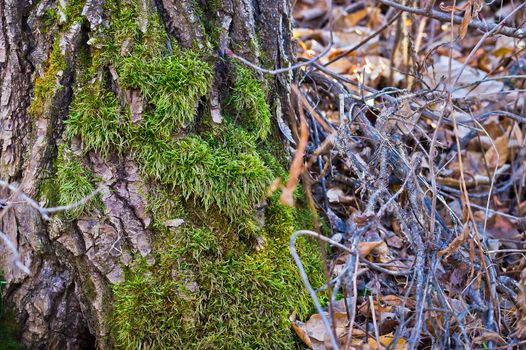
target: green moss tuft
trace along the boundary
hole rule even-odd
[[[82,11],[86,2],[82,0],[69,0],[64,7],[59,5],[59,10],[64,14],[66,18],[66,22],[65,24],[66,28],[75,22],[81,23],[84,19],[82,16]]]
[[[119,70],[120,83],[124,89],[139,89],[148,102],[152,104],[153,110],[146,123],[146,127],[164,137],[169,137],[176,128],[184,126],[194,119],[196,102],[207,93],[212,75],[212,69],[210,65],[199,59],[195,53],[186,52],[181,54],[146,61],[136,56],[125,58]]]
[[[46,30],[55,25],[60,21],[60,16],[57,10],[53,8],[50,8],[46,9],[42,17],[43,28]]]
[[[66,126],[65,135],[70,141],[75,137],[81,137],[84,151],[96,151],[103,156],[107,156],[111,152],[116,151],[120,153],[123,151],[129,138],[129,118],[123,113],[120,105],[115,95],[111,92],[107,92],[100,84],[86,84],[76,89],[75,93],[75,97],[72,103],[69,119],[65,121]]]
[[[236,64],[236,72],[232,94],[230,99],[230,103],[236,111],[241,117],[240,122],[246,129],[254,133],[258,139],[264,140],[270,132],[271,124],[271,114],[269,106],[266,101],[266,86],[254,76],[253,73],[246,68]]]
[[[266,248],[255,252],[241,242],[227,244],[232,240],[229,233],[219,229],[192,227],[174,230],[159,237],[158,244],[155,250],[155,263],[150,265],[142,258],[133,268],[128,270],[125,282],[114,287],[114,308],[113,327],[117,343],[121,349],[181,349],[185,348],[208,349],[216,348],[227,349],[287,349],[294,348],[295,341],[287,318],[295,311],[301,317],[306,317],[311,308],[309,298],[302,286],[286,243],[295,226],[293,211],[272,202],[267,213],[267,222],[271,223],[263,233],[268,244]],[[300,242],[299,247],[304,254],[304,258],[313,260],[317,256],[315,244]],[[314,283],[321,283],[319,259],[309,272],[313,277]]]
[[[167,47],[168,37],[158,13],[147,8],[143,8],[145,2],[130,0],[114,1],[116,0],[108,0],[105,4],[105,10],[111,14],[111,20],[108,27],[103,29],[101,36],[94,38],[92,45],[100,48],[99,52],[94,63],[96,67],[101,68],[108,65],[119,68],[122,63],[123,57],[135,57],[147,60],[154,59],[171,54]]]
[[[41,76],[37,75],[34,85],[33,99],[29,108],[29,113],[36,117],[41,116],[52,108],[53,98],[58,91],[63,88],[61,82],[62,74],[67,67],[65,59],[61,52],[59,45],[59,40],[55,39],[51,53]]]
[[[95,189],[93,175],[83,167],[79,159],[66,149],[62,148],[59,152],[58,161],[56,168],[57,189],[59,194],[59,205],[70,205],[84,198],[92,193]],[[99,200],[93,200],[64,212],[64,217],[69,220],[77,219],[85,210],[90,210],[101,204]]]
[[[145,131],[140,137],[133,152],[135,158],[144,174],[148,177],[166,185],[171,185],[174,190],[179,189],[185,199],[197,199],[207,210],[214,204],[222,212],[232,218],[249,212],[262,198],[272,178],[272,174],[255,151],[240,153],[234,152],[227,147],[213,147],[199,136],[188,136],[179,140],[158,140],[149,132]]]

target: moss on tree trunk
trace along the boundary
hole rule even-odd
[[[7,258],[0,260],[8,281],[7,297],[17,306],[17,317],[23,328],[23,342],[32,347],[123,349],[224,348],[293,348],[295,342],[287,319],[293,312],[305,317],[311,307],[288,251],[288,240],[294,229],[309,225],[302,210],[282,207],[275,197],[266,198],[266,190],[275,177],[285,176],[285,159],[273,119],[274,111],[287,109],[287,78],[266,78],[221,56],[226,45],[253,61],[270,66],[287,65],[291,59],[288,1],[216,1],[74,0],[67,3],[42,2],[13,9],[6,13],[22,20],[28,15],[28,26],[10,50],[23,50],[20,42],[26,39],[34,55],[27,55],[28,67],[34,66],[33,79],[18,99],[30,114],[16,132],[27,136],[29,154],[20,153],[18,162],[4,162],[3,177],[23,184],[26,191],[48,205],[63,205],[76,201],[100,186],[101,194],[92,202],[43,222],[34,212],[11,209],[11,228],[4,229],[18,240],[22,254],[26,254],[33,275],[27,278],[11,267]],[[316,263],[317,248],[303,241],[302,247],[312,279],[320,281],[320,266]],[[20,218],[29,218],[29,235],[21,232]],[[12,111],[5,119],[17,120],[18,116]]]

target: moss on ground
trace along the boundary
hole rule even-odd
[[[152,217],[151,227],[155,233],[154,262],[138,259],[126,270],[125,282],[114,286],[113,338],[119,348],[132,349],[293,348],[296,343],[287,318],[293,312],[304,318],[311,309],[310,300],[302,285],[288,249],[288,240],[293,231],[304,224],[298,210],[282,207],[274,197],[265,210],[266,225],[255,220],[256,207],[265,199],[268,186],[275,177],[285,174],[276,147],[277,142],[270,137],[271,115],[266,99],[267,87],[245,68],[235,65],[232,90],[227,92],[230,112],[222,125],[212,125],[206,107],[213,72],[212,55],[206,52],[188,51],[167,47],[167,37],[157,15],[143,10],[139,1],[107,1],[107,11],[112,13],[112,21],[101,35],[93,39],[89,57],[83,59],[84,72],[76,78],[77,83],[65,132],[68,143],[79,137],[85,152],[94,151],[105,157],[114,154],[132,156],[148,184],[148,210]],[[84,172],[78,158],[63,150],[56,168],[61,202],[74,199],[73,186],[87,192],[93,188],[94,179]],[[140,91],[144,104],[141,120],[132,124],[129,110],[111,89],[107,69],[110,65],[117,77],[120,88]],[[301,241],[298,245],[314,283],[321,283],[321,270],[316,245]],[[186,221],[182,228],[168,229],[164,221],[182,217]],[[267,242],[255,250],[257,238]],[[146,28],[140,26],[141,18],[148,18]]]

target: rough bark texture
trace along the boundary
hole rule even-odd
[[[57,216],[46,222],[27,205],[16,205],[5,213],[1,225],[3,231],[15,242],[31,274],[26,275],[11,264],[10,256],[0,244],[0,269],[8,283],[5,299],[14,307],[17,321],[21,326],[23,344],[32,349],[106,349],[114,347],[109,333],[108,318],[112,303],[111,284],[124,280],[123,267],[140,256],[150,259],[153,241],[146,199],[150,184],[143,177],[133,157],[112,152],[103,157],[96,151],[83,152],[83,144],[74,139],[68,151],[81,157],[85,168],[90,170],[102,188],[101,201],[104,209],[86,213],[72,221]],[[80,78],[80,65],[76,57],[89,47],[89,40],[96,37],[114,19],[102,0],[59,2],[51,0],[0,0],[0,119],[1,131],[0,178],[20,185],[27,194],[37,197],[43,181],[54,174],[53,166],[59,144],[64,144],[64,121],[69,119],[70,105],[74,97],[74,85]],[[187,0],[140,0],[136,3],[144,8],[144,12],[157,11],[163,20],[167,30],[183,48],[210,48],[210,32],[216,33],[217,59],[223,47],[229,47],[238,53],[267,67],[285,66],[291,61],[289,3],[285,0],[224,0],[211,2]],[[143,107],[142,96],[132,90],[121,91],[118,78],[109,64],[100,73],[123,104],[130,108],[133,122],[140,123]],[[197,108],[202,118],[211,118],[203,111],[216,109],[221,100],[220,91],[228,88],[229,79],[220,71],[221,63],[214,63],[217,71],[207,100],[210,105]],[[287,77],[273,82],[272,95],[268,100],[273,108],[287,101]],[[55,68],[50,60],[57,45],[64,63]],[[137,18],[141,30],[146,32],[147,18]],[[5,188],[0,194],[0,198],[8,198],[10,194]],[[69,7],[77,7],[77,13],[72,15]],[[124,44],[120,52],[127,51]]]

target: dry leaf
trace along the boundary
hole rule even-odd
[[[366,256],[370,254],[374,249],[378,247],[383,243],[385,243],[382,241],[379,241],[375,242],[360,242],[358,246],[359,251],[362,256]]]
[[[459,34],[460,40],[464,38],[467,32],[468,26],[472,18],[472,6],[471,1],[468,0],[468,5],[466,10],[465,11],[464,16],[459,29]]]
[[[301,340],[306,345],[311,349],[313,348],[310,338],[306,332],[304,323],[297,321],[292,321],[291,324],[293,329]]]
[[[509,142],[508,134],[503,134],[494,141],[494,147],[492,147],[486,152],[484,156],[490,170],[493,171],[496,167],[500,167],[506,163],[508,158],[509,150],[508,146]]]
[[[498,333],[490,331],[485,331],[485,333],[481,335],[476,337],[473,339],[473,343],[476,344],[482,345],[484,343],[488,342],[492,342],[496,343],[500,345],[506,344],[506,341]]]
[[[467,66],[463,71],[456,85],[457,89],[452,91],[452,97],[458,99],[468,97],[479,97],[483,95],[485,99],[493,98],[495,99],[499,96],[498,92],[502,90],[505,85],[501,82],[492,80],[484,82],[476,86],[470,86],[459,90],[458,87],[469,84],[478,80],[483,80],[486,76],[486,72],[478,69]],[[442,83],[449,84],[449,57],[444,56],[440,56],[437,62],[432,65],[423,76],[424,81],[430,86],[436,86]],[[455,79],[462,68],[463,64],[457,60],[451,60],[451,73],[452,79]]]
[[[324,342],[330,339],[329,334],[323,323],[322,318],[320,314],[313,314],[309,319],[304,325],[303,329],[306,333],[311,341],[316,340]],[[333,314],[333,319],[334,325],[336,332],[337,337],[339,338],[347,334],[348,322],[349,324],[347,313],[341,313],[337,312]]]
[[[372,337],[368,339],[368,343],[372,350],[383,350],[387,348],[394,340],[394,338],[393,333],[388,333],[390,334],[380,336],[379,339],[380,344],[377,344],[376,338],[372,338]],[[397,340],[396,344],[394,344],[389,348],[395,348],[398,350],[406,350],[408,349],[408,345],[406,341],[402,338],[401,338]]]
[[[468,240],[469,234],[469,230],[470,230],[467,224],[464,225],[463,233],[455,238],[446,248],[438,252],[437,256],[440,257],[444,255],[445,257],[446,258],[453,253],[458,250],[463,243]]]
[[[348,28],[356,26],[356,25],[369,14],[367,8],[362,9],[348,14],[343,7],[336,7],[333,11],[333,31],[344,31],[348,30]]]
[[[499,215],[491,219],[490,225],[488,225],[487,231],[490,237],[493,238],[499,239],[512,240],[517,239],[520,233],[517,229],[515,225],[505,218]]]
[[[285,205],[292,207],[294,204],[293,194],[299,177],[304,170],[304,163],[303,159],[307,145],[309,132],[303,109],[304,103],[301,94],[296,86],[293,86],[292,90],[298,99],[300,114],[300,137],[296,151],[290,169],[290,174],[289,179],[280,197],[280,202]]]

